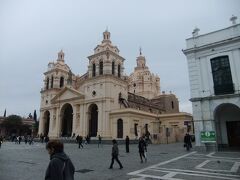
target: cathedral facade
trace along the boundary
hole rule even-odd
[[[45,73],[44,86],[41,91],[40,119],[39,130],[38,134],[43,134],[53,138],[65,137],[69,137],[74,135],[89,136],[94,139],[99,135],[104,139],[110,139],[114,138],[123,139],[128,135],[130,139],[134,139],[146,134],[150,134],[153,142],[159,143],[180,141],[187,130],[192,129],[191,125],[192,117],[189,113],[179,112],[179,105],[178,100],[174,94],[160,93],[160,78],[152,73],[146,65],[146,60],[142,53],[137,57],[137,65],[132,73],[128,76],[124,75],[124,63],[125,59],[120,55],[118,47],[113,45],[110,39],[110,32],[106,31],[103,34],[103,41],[94,49],[94,53],[88,57],[89,61],[87,72],[81,76],[73,74],[69,66],[65,63],[64,52],[61,50],[58,54],[58,59],[54,62],[50,62]]]

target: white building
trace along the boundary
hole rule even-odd
[[[202,149],[208,150],[214,148],[220,149],[224,147],[240,147],[240,24],[236,24],[236,17],[233,16],[230,20],[232,21],[232,25],[226,28],[205,34],[199,35],[199,30],[197,27],[193,32],[193,37],[186,40],[186,49],[182,51],[187,56],[191,93],[191,99],[193,110],[193,115],[195,128],[196,146]],[[201,131],[215,131],[216,137],[216,143],[203,143],[201,140]]]

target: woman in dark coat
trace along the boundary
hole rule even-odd
[[[191,147],[192,149],[191,138],[191,137],[189,133],[186,133],[185,137],[184,138],[184,148],[185,146],[188,152]]]
[[[139,147],[139,153],[141,161],[142,164],[143,162],[143,156],[145,160],[146,163],[147,159],[148,158],[146,158],[144,153],[146,150],[146,144],[143,138],[141,136],[139,139],[138,149]]]
[[[126,152],[129,153],[129,137],[127,135],[125,140],[126,148]]]
[[[75,169],[73,164],[70,159],[63,151],[63,143],[59,141],[55,140],[53,141],[49,141],[46,146],[46,150],[47,149],[50,156],[50,162],[46,171],[45,178],[45,180],[74,180],[74,175]]]

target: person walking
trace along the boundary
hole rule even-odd
[[[42,133],[40,135],[40,140],[42,144],[44,141],[44,137]]]
[[[126,148],[126,153],[129,153],[129,137],[127,135],[125,140]]]
[[[190,149],[191,148],[192,148],[191,140],[191,136],[190,136],[189,132],[187,132],[184,138],[184,147],[186,147],[186,150],[189,151]]]
[[[49,138],[48,135],[46,135],[44,141],[45,139],[45,143],[48,143],[49,142]]]
[[[140,158],[141,159],[141,163],[143,163],[143,157],[145,160],[146,163],[147,161],[147,159],[145,155],[146,148],[146,144],[142,136],[141,138],[140,136],[138,145]]]
[[[90,144],[90,136],[88,134],[86,138],[88,144]]]
[[[25,144],[27,144],[28,140],[27,135],[26,136],[25,134],[24,139]]]
[[[0,136],[0,149],[1,147],[1,146],[3,142],[3,138],[4,137]]]
[[[23,137],[19,136],[18,143],[20,144],[22,140],[22,138]]]
[[[45,180],[74,180],[74,176],[75,168],[72,162],[68,156],[64,153],[64,147],[63,143],[58,140],[52,140],[47,143],[46,148],[50,157],[50,161],[45,174]]]
[[[98,149],[101,144],[102,146],[102,138],[99,134],[98,137]]]
[[[117,142],[114,138],[112,141],[113,145],[112,150],[112,155],[111,153],[112,157],[111,162],[109,169],[112,169],[113,168],[114,160],[116,160],[120,167],[121,170],[123,167],[121,163],[118,158],[119,153],[118,144],[117,146]]]
[[[79,149],[82,147],[83,149],[82,141],[83,143],[83,137],[81,136],[80,135],[78,139]]]

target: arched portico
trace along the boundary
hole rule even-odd
[[[214,114],[214,116],[216,128],[217,142],[219,148],[224,147],[240,147],[240,108],[237,106],[233,104],[227,103],[225,103],[220,105],[215,109]]]
[[[44,126],[44,132],[43,130],[44,135],[48,135],[49,131],[50,119],[50,112],[49,111],[45,111],[44,114],[43,118]]]
[[[93,105],[90,105],[88,110],[89,118],[89,136],[91,137],[95,137],[97,136],[98,126],[98,108],[96,104],[91,104]]]
[[[70,137],[72,134],[73,118],[73,109],[71,105],[72,104],[66,103],[68,104],[64,104],[61,109],[61,136],[66,137]]]

